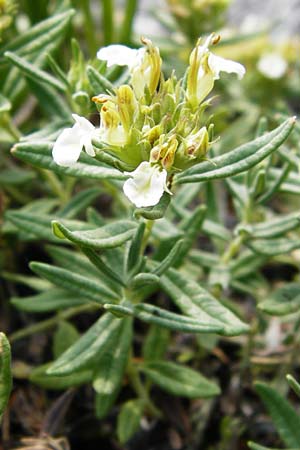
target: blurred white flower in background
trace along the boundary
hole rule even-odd
[[[266,53],[262,55],[258,61],[257,66],[258,71],[266,77],[272,79],[278,79],[284,76],[287,70],[288,66],[287,62],[279,53],[273,52],[269,52],[271,53]]]

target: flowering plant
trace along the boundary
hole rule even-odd
[[[51,314],[9,336],[11,343],[54,328],[52,344],[42,344],[43,364],[40,357],[13,368],[14,374],[48,390],[64,390],[84,385],[91,386],[82,395],[87,402],[79,401],[88,409],[93,398],[97,418],[107,424],[117,414],[116,432],[121,443],[127,442],[143,424],[162,418],[164,397],[156,394],[162,390],[168,395],[193,399],[213,398],[221,394],[225,381],[219,374],[219,361],[227,365],[227,356],[220,346],[233,345],[242,356],[241,373],[247,364],[255,330],[260,326],[260,314],[248,307],[248,298],[256,298],[260,311],[276,315],[297,313],[300,284],[294,281],[277,290],[267,289],[261,271],[288,254],[288,262],[296,266],[298,256],[293,251],[299,248],[298,213],[290,209],[279,215],[280,208],[269,201],[276,194],[293,196],[299,192],[297,145],[299,134],[295,119],[282,114],[272,120],[273,131],[268,131],[265,117],[258,122],[255,138],[233,149],[236,138],[246,142],[241,119],[251,113],[249,103],[240,118],[239,109],[224,101],[224,97],[210,97],[215,84],[227,85],[226,73],[239,84],[246,71],[241,64],[214,54],[220,37],[213,35],[198,40],[182,77],[178,78],[174,71],[167,75],[159,50],[149,39],[142,38],[143,47],[137,49],[117,44],[101,47],[97,53],[91,40],[93,59],[86,61],[78,42],[73,40],[70,68],[63,71],[48,49],[57,48],[73,14],[71,9],[47,19],[1,49],[0,57],[7,74],[1,101],[5,123],[13,105],[27,92],[41,119],[37,128],[34,117],[21,136],[11,121],[7,131],[10,141],[18,141],[11,150],[15,160],[36,167],[36,172],[22,173],[27,187],[16,192],[21,208],[8,207],[5,216],[4,233],[22,248],[22,258],[28,260],[29,248],[37,248],[36,241],[47,243],[37,255],[47,262],[30,262],[30,268],[36,276],[22,277],[6,274],[18,283],[25,283],[25,290],[13,290],[11,304],[21,312],[19,320],[41,314]],[[233,125],[218,140],[213,133],[222,127],[214,108],[216,101],[225,109]],[[6,363],[1,366],[8,387],[2,396],[1,409],[6,405],[11,382],[8,343],[2,335]],[[28,189],[37,186],[38,198],[28,202]],[[298,330],[298,319],[292,318],[290,326]],[[49,72],[43,64],[46,49]],[[50,436],[48,445],[60,445]],[[24,75],[16,83],[16,73]],[[233,127],[235,137],[229,137]]]

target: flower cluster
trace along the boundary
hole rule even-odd
[[[75,125],[63,131],[55,142],[53,149],[53,160],[59,165],[68,166],[76,163],[83,148],[89,155],[103,160],[103,155],[108,154],[111,161],[128,175],[123,187],[124,193],[135,206],[140,207],[154,206],[159,202],[164,192],[170,193],[170,182],[172,173],[184,170],[205,158],[212,141],[211,126],[203,125],[203,111],[208,104],[205,100],[213,88],[215,80],[219,79],[220,72],[235,73],[242,79],[246,69],[240,64],[214,55],[208,48],[218,42],[219,38],[211,34],[203,44],[200,39],[192,52],[186,74],[179,82],[173,73],[166,81],[162,75],[159,49],[148,39],[141,40],[145,47],[136,50],[120,45],[113,45],[100,49],[97,55],[99,59],[106,62],[108,67],[113,65],[128,66],[129,82],[116,88],[111,93],[95,95],[93,99],[100,112],[100,127],[96,128],[86,119],[74,114]]]

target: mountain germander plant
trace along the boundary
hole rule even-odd
[[[43,106],[61,115],[41,129],[23,138],[12,149],[16,157],[43,170],[61,199],[59,207],[39,202],[31,208],[7,212],[7,220],[28,239],[43,238],[53,243],[46,250],[56,264],[32,262],[30,268],[45,280],[31,280],[38,293],[29,297],[11,299],[16,308],[29,312],[55,312],[54,317],[12,335],[11,341],[51,327],[58,326],[54,336],[53,359],[33,370],[29,377],[32,382],[50,389],[63,389],[91,382],[95,393],[95,410],[98,418],[106,418],[124,385],[128,391],[118,413],[117,434],[122,443],[127,442],[138,429],[142,416],[161,417],[162,413],[151,393],[155,385],[172,395],[190,398],[206,398],[220,395],[220,388],[205,366],[202,370],[207,376],[202,375],[196,366],[178,363],[170,349],[173,337],[180,333],[193,333],[201,342],[250,333],[251,328],[232,300],[227,298],[231,288],[248,293],[254,287],[246,280],[270,258],[292,245],[286,233],[293,232],[298,223],[293,213],[280,217],[266,213],[266,203],[286,180],[292,167],[282,169],[279,163],[272,172],[271,157],[288,137],[296,121],[288,117],[271,132],[266,131],[265,121],[260,122],[256,139],[226,153],[213,135],[214,119],[206,113],[214,101],[208,97],[223,72],[236,74],[241,80],[246,71],[241,64],[215,55],[211,49],[220,39],[212,34],[205,40],[199,39],[191,54],[184,78],[177,80],[175,72],[168,79],[164,77],[159,49],[148,39],[142,38],[143,47],[138,49],[115,45],[101,48],[97,54],[98,61],[85,64],[77,44],[73,41],[73,61],[67,76],[50,57],[53,76],[8,48],[4,56],[29,78]],[[215,194],[216,180],[225,179],[236,214],[234,229],[220,222]],[[110,218],[89,206],[100,193],[109,195],[112,214]],[[92,314],[93,324],[80,335],[69,319],[84,312]],[[87,183],[86,188],[70,198],[73,186],[70,177]],[[200,235],[206,235],[206,248],[199,248],[197,240]],[[75,246],[81,251],[63,247],[64,243]],[[86,210],[86,221],[79,214]],[[65,99],[56,93],[65,92]],[[48,226],[52,218],[52,232]],[[89,96],[95,105],[93,110]]]

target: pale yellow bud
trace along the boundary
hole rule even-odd
[[[128,85],[123,85],[118,88],[116,92],[118,109],[119,114],[121,122],[125,130],[127,131],[131,128],[133,121],[134,115],[137,105],[137,104],[132,88]]]
[[[206,127],[202,127],[198,132],[192,135],[190,135],[185,144],[186,146],[185,151],[186,155],[191,156],[196,158],[200,158],[205,156],[208,150],[209,146],[209,137],[208,132]]]

